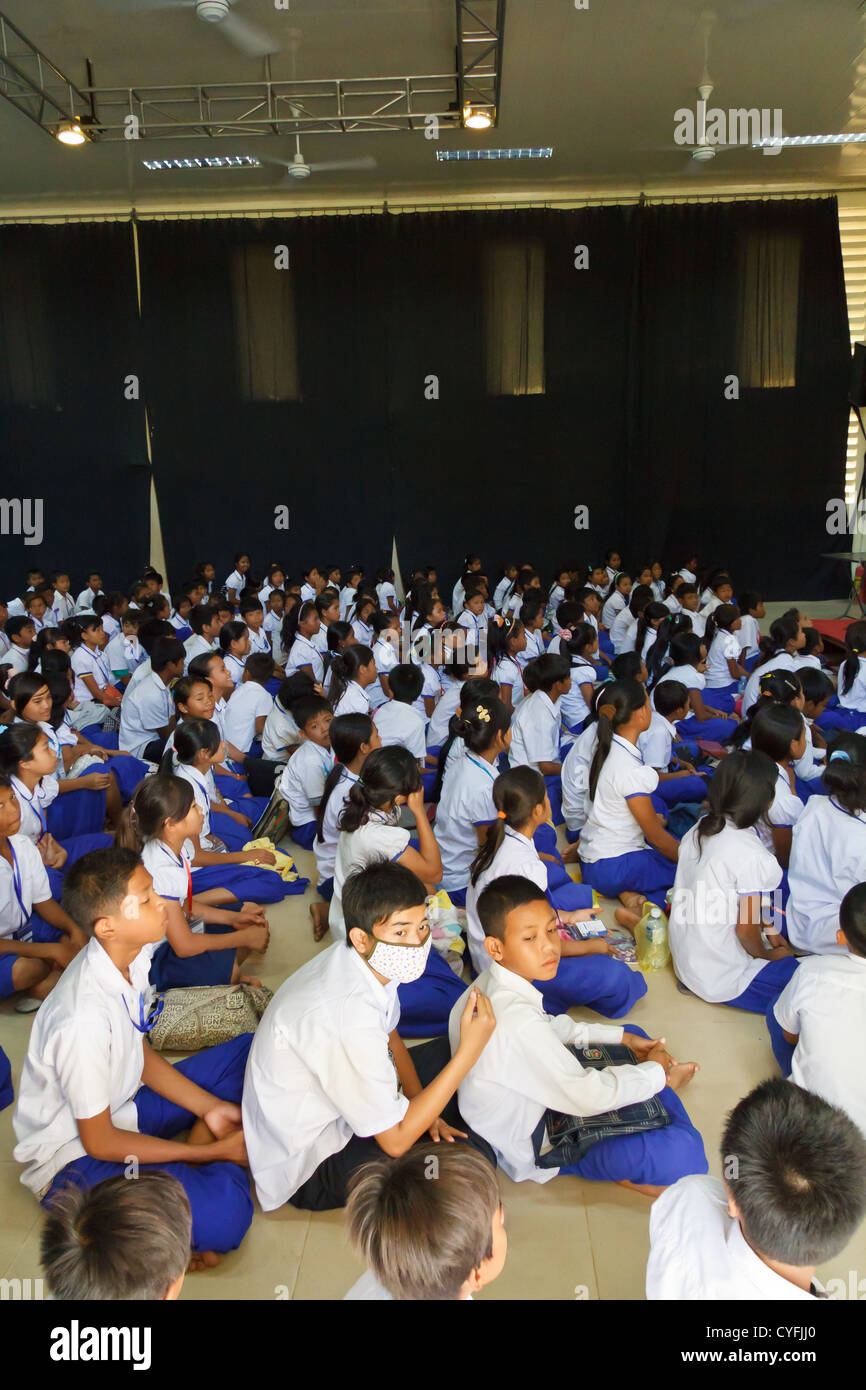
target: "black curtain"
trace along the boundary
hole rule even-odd
[[[108,584],[129,583],[147,562],[149,545],[149,480],[142,394],[130,377],[141,377],[132,230],[128,223],[0,226],[0,472],[4,500],[42,499],[43,535],[40,544],[27,544],[24,534],[0,536],[0,593],[6,598],[23,590],[25,570],[69,567],[76,592],[84,586],[86,570],[97,566]]]
[[[392,218],[388,227],[392,283],[390,341],[390,426],[396,484],[397,541],[404,573],[418,564],[436,563],[443,575],[456,577],[468,551],[480,553],[492,580],[506,560],[534,562],[546,575],[556,563],[587,561],[621,537],[627,508],[617,478],[625,457],[626,435],[624,384],[627,359],[634,209],[606,208],[569,212],[557,211],[413,214]],[[489,342],[483,313],[487,258],[494,246],[520,243],[542,249],[544,269],[544,394],[494,395],[488,391],[487,354],[497,346]],[[588,508],[588,529],[575,529],[575,507]],[[424,394],[429,377],[438,377],[438,400]]]
[[[638,564],[656,554],[678,569],[685,555],[696,548],[705,567],[728,567],[738,583],[761,590],[766,598],[820,598],[839,591],[846,583],[839,566],[820,558],[822,552],[851,548],[826,535],[827,501],[843,492],[849,348],[844,281],[835,197],[820,199],[642,207],[637,217],[636,263],[628,405],[630,427],[626,481],[628,504],[623,546],[630,559]],[[741,333],[753,330],[752,320],[741,324],[739,298],[743,248],[748,238],[773,236],[799,240],[799,310],[796,328],[796,385],[755,389],[739,381],[739,400],[729,379],[742,371]],[[747,306],[747,313],[759,318],[767,306]]]
[[[295,574],[312,563],[361,563],[371,570],[391,559],[393,503],[386,423],[382,217],[357,216],[270,220],[149,221],[139,228],[147,398],[152,430],[153,461],[167,563],[173,584],[182,582],[195,559],[211,559],[223,581],[238,550],[248,551],[259,575],[275,560]],[[250,378],[258,380],[263,395],[280,388],[280,375],[255,371],[270,351],[290,351],[282,324],[277,332],[261,299],[267,273],[274,276],[272,314],[287,304],[282,276],[291,276],[299,399],[248,399]],[[237,261],[255,249],[256,285]],[[289,530],[275,527],[277,507],[289,508]],[[239,331],[257,341],[239,341]]]

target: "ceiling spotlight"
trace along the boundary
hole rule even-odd
[[[489,109],[472,106],[467,102],[463,108],[463,126],[472,129],[489,129],[493,123],[493,118]]]
[[[81,145],[87,140],[81,125],[77,119],[63,121],[57,128],[56,137],[61,143],[71,146]]]

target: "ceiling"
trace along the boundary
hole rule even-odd
[[[866,147],[786,149],[772,158],[748,147],[724,152],[700,168],[673,144],[675,110],[695,105],[704,58],[701,16],[708,0],[590,0],[585,10],[570,0],[508,0],[499,126],[490,132],[442,131],[439,148],[553,145],[551,161],[438,164],[435,143],[417,132],[306,135],[301,143],[307,161],[376,160],[375,167],[314,173],[308,181],[287,183],[280,168],[148,173],[141,158],[248,152],[289,160],[295,147],[291,135],[88,144],[75,150],[63,147],[4,100],[0,100],[0,213],[292,207],[341,204],[485,201],[682,192],[694,196],[734,190],[866,187]],[[718,0],[710,41],[709,70],[715,84],[712,106],[782,109],[785,133],[802,134],[866,129],[866,13],[857,0]],[[87,85],[85,58],[93,62],[95,87],[255,81],[263,75],[262,60],[239,53],[214,26],[201,23],[186,2],[149,10],[147,0],[0,0],[6,15],[78,85]],[[273,78],[309,78],[448,73],[454,70],[454,0],[289,0],[285,10],[278,0],[236,0],[237,13],[269,32],[281,47],[271,60]]]

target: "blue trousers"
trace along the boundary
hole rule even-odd
[[[678,737],[686,739],[700,739],[713,742],[724,743],[730,740],[737,728],[736,722],[719,718],[713,718],[703,721],[698,720],[694,715],[676,723]]]
[[[189,1164],[180,1162],[141,1165],[140,1171],[159,1170],[173,1175],[184,1187],[192,1213],[192,1250],[224,1253],[238,1247],[252,1222],[253,1210],[247,1170],[233,1163]],[[222,1100],[240,1103],[246,1062],[253,1035],[249,1033],[199,1053],[175,1065],[178,1072]],[[191,1126],[197,1117],[144,1086],[135,1095],[140,1133],[171,1140]],[[102,1161],[85,1156],[66,1165],[56,1176],[41,1203],[48,1208],[55,1194],[69,1183],[86,1190],[107,1179],[125,1174],[127,1164]]]
[[[62,846],[67,852],[67,860],[62,869],[46,868],[47,875],[52,897],[57,901],[61,901],[63,879],[68,868],[75,862],[86,854],[97,849],[113,847],[113,837],[105,832],[99,834],[81,834],[62,840]]]
[[[730,713],[734,712],[736,699],[739,692],[739,681],[733,681],[722,687],[706,688],[704,692],[706,697],[705,702],[710,707]]]
[[[648,847],[644,849],[590,863],[581,860],[583,880],[604,896],[615,899],[624,891],[643,893],[652,902],[664,909],[668,889],[673,886],[677,866],[654,848]]]
[[[681,802],[703,802],[707,794],[707,788],[710,778],[697,774],[684,777],[678,777],[667,780],[660,780],[655,794],[667,808]]]
[[[666,1086],[658,1096],[671,1118],[671,1124],[664,1128],[633,1135],[615,1136],[596,1143],[578,1163],[560,1168],[559,1173],[600,1181],[621,1181],[667,1187],[686,1175],[707,1173],[708,1165],[702,1137],[692,1124],[677,1092]],[[639,1027],[630,1026],[629,1031],[644,1037],[648,1036]]]
[[[575,1006],[585,1006],[608,1018],[621,1018],[628,1014],[636,1002],[647,993],[647,984],[642,972],[632,970],[623,962],[606,955],[562,957],[555,977],[551,980],[532,982],[542,995],[545,1011],[552,1015],[560,1014]]]
[[[10,1063],[4,1051],[0,1047],[0,1111],[12,1103],[14,1095]]]
[[[309,880],[300,876],[293,882],[286,882],[272,869],[244,864],[227,864],[193,868],[193,893],[202,893],[214,888],[223,888],[230,892],[240,901],[249,900],[261,905],[282,901],[286,896],[303,893],[308,885]]]
[[[560,774],[545,776],[545,782],[551,807],[553,825],[557,826],[564,823],[564,817],[562,807],[562,788]]]
[[[599,627],[598,636],[598,641],[599,649],[607,655],[612,661],[615,655],[614,648],[608,632]]]
[[[236,959],[236,952],[230,949],[206,951],[198,955],[186,957],[177,955],[168,941],[164,941],[153,955],[149,977],[150,982],[157,991],[203,985],[226,984],[230,982]],[[235,931],[230,925],[206,924],[206,934],[226,934]]]
[[[855,732],[866,723],[866,712],[843,707],[838,704],[832,708],[828,706],[815,722],[822,730],[837,729]]]
[[[292,840],[301,847],[307,850],[312,850],[314,845],[317,831],[316,825],[316,821],[312,820],[299,826],[292,826],[290,833]]]
[[[103,770],[110,772],[114,777],[118,785],[122,801],[124,805],[128,804],[141,781],[148,775],[148,767],[144,761],[131,755],[124,754],[108,759],[103,765]]]
[[[796,1046],[787,1042],[782,1029],[775,1016],[774,1009],[775,999],[767,1005],[765,1016],[774,1055],[778,1063],[783,1077],[788,1078],[791,1074],[793,1058]]]
[[[75,836],[95,834],[101,832],[105,823],[106,811],[106,791],[83,788],[58,795],[48,808],[46,815],[46,821],[49,832],[60,842]]]
[[[435,950],[430,950],[425,970],[420,979],[410,984],[397,986],[401,1012],[398,1028],[400,1036],[406,1038],[426,1038],[447,1034],[449,1016],[454,1005],[467,987]]]
[[[784,957],[777,960],[767,962],[754,978],[749,986],[739,997],[723,1002],[728,1006],[735,1007],[756,1013],[766,1014],[778,998],[793,975],[799,963],[795,957]]]

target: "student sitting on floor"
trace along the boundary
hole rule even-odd
[[[20,1013],[34,1012],[58,982],[61,973],[86,943],[86,937],[52,897],[44,863],[32,840],[20,833],[21,813],[11,782],[5,775],[0,775],[0,999],[21,993],[16,1009]]]
[[[759,709],[751,725],[751,748],[768,755],[777,766],[777,780],[773,801],[765,816],[760,819],[756,827],[763,844],[773,853],[784,870],[789,864],[793,828],[805,808],[796,794],[793,764],[803,758],[806,748],[806,730],[803,715],[790,705],[770,703]],[[788,891],[786,881],[783,886],[783,898],[787,901]]]
[[[679,722],[676,728],[681,739],[701,739],[724,743],[734,736],[737,726],[737,716],[705,703],[703,697],[706,684],[706,649],[701,638],[694,633],[681,633],[672,640],[670,646],[671,668],[665,672],[664,679],[677,681],[685,685],[689,692],[689,717]]]
[[[793,945],[803,951],[835,954],[843,951],[837,940],[839,908],[844,895],[864,878],[866,859],[866,737],[839,731],[830,748],[822,777],[828,796],[811,796],[793,828],[788,878],[790,894],[786,910],[788,934]]]
[[[420,667],[414,664],[399,664],[392,667],[388,675],[391,698],[378,706],[373,717],[381,739],[382,746],[400,745],[408,749],[418,761],[423,770],[426,760],[426,721],[413,705],[421,694],[423,686],[423,677]]]
[[[316,813],[328,775],[334,765],[334,755],[330,743],[330,727],[333,717],[328,701],[321,695],[311,694],[293,701],[292,712],[302,736],[301,744],[289,759],[280,778],[279,787],[280,795],[288,802],[292,838],[305,849],[312,849],[316,831]]]
[[[561,770],[560,743],[561,717],[559,698],[571,689],[571,656],[546,654],[530,662],[524,669],[524,681],[528,694],[515,711],[511,726],[512,737],[508,755],[510,767],[528,765],[535,767],[545,778],[551,800],[554,825],[562,823],[560,774]]]
[[[474,695],[477,684],[475,677],[461,688],[459,712],[450,720],[449,737],[440,749],[437,782],[431,797],[437,801],[436,834],[442,857],[442,886],[457,906],[464,905],[471,865],[484,830],[497,817],[491,791],[497,778],[499,758],[509,750],[511,738],[510,716],[507,707],[497,697]],[[489,681],[490,688],[495,691],[497,687]]]
[[[596,917],[592,889],[571,880],[561,862],[539,854],[533,840],[536,830],[549,821],[550,809],[543,777],[533,769],[524,767],[505,771],[493,785],[493,800],[498,816],[490,825],[473,862],[466,901],[469,948],[473,966],[481,974],[489,963],[477,906],[479,896],[493,880],[514,874],[532,880],[547,896],[556,911],[559,925],[574,924]],[[611,956],[610,946],[602,936],[581,941],[562,931],[560,968],[552,981],[536,981],[548,1012],[556,1014],[580,1003],[610,1017],[624,1016],[646,992],[646,983],[642,976]]]
[[[783,1075],[849,1114],[866,1138],[866,1082],[859,1047],[849,1045],[847,1041],[861,1038],[866,1020],[866,882],[849,889],[840,906],[837,942],[845,954],[808,956],[801,960],[797,970],[777,999],[767,1006],[766,1018],[774,1053]]]
[[[310,911],[313,922],[314,940],[320,941],[328,929],[328,905],[333,897],[335,864],[339,835],[338,824],[353,784],[358,781],[367,755],[383,745],[375,724],[370,715],[353,714],[338,716],[332,720],[329,731],[331,746],[336,760],[324,784],[316,816],[316,835],[313,847],[316,858],[318,877],[317,889],[324,902],[311,904]]]
[[[476,1061],[496,1026],[490,1003],[469,991],[451,1061],[439,1041],[408,1051],[397,1030],[401,1015],[397,987],[421,978],[430,949],[425,886],[400,864],[376,863],[352,875],[346,882],[347,938],[315,956],[286,980],[267,1007],[254,1038],[243,1094],[244,1128],[257,1195],[265,1212],[287,1203],[306,1210],[329,1210],[345,1205],[349,1179],[370,1158],[402,1156],[428,1131],[434,1140],[467,1137],[452,1110],[455,1127],[441,1116],[463,1078]]]
[[[45,1217],[40,1239],[40,1261],[49,1295],[57,1301],[173,1301],[178,1298],[191,1259],[192,1214],[184,1188],[170,1173],[157,1169],[145,1169],[133,1183],[125,1176],[110,1178],[87,1190],[70,1186],[57,1195]]]
[[[267,716],[261,736],[263,759],[285,765],[291,753],[301,741],[301,735],[291,710],[293,700],[315,693],[313,680],[302,672],[296,672],[282,680],[279,691]]]
[[[125,692],[121,706],[119,742],[121,749],[147,761],[158,762],[161,758],[165,740],[174,727],[175,717],[174,705],[169,688],[172,682],[183,675],[185,656],[183,645],[177,638],[163,637],[155,641],[151,654],[151,674],[145,679]]]
[[[776,999],[798,966],[792,951],[771,921],[762,919],[762,894],[774,894],[783,880],[778,861],[762,842],[756,826],[772,805],[777,785],[777,768],[767,755],[753,751],[732,753],[721,762],[708,789],[709,812],[680,841],[676,878],[671,900],[670,943],[676,975],[695,994],[707,1001],[764,1013],[769,1002]]]
[[[858,1229],[866,1211],[866,1142],[851,1120],[839,1110],[797,1086],[778,1079],[764,1081],[736,1105],[727,1122],[720,1147],[724,1181],[704,1176],[687,1176],[655,1201],[650,1216],[651,1249],[647,1268],[646,1295],[648,1300],[761,1301],[771,1306],[777,1301],[827,1297],[815,1276],[815,1268],[840,1253]]]
[[[480,894],[477,907],[490,964],[472,987],[490,999],[497,1027],[485,1051],[459,1086],[459,1104],[466,1121],[493,1146],[498,1162],[513,1181],[546,1182],[560,1173],[618,1182],[652,1196],[687,1173],[707,1172],[703,1143],[676,1094],[698,1070],[696,1064],[674,1062],[661,1041],[617,1026],[577,1023],[567,1014],[549,1017],[535,981],[551,981],[557,973],[561,955],[556,913],[538,886],[522,876],[497,878]],[[668,1126],[598,1140],[577,1162],[569,1162],[569,1140],[553,1148],[548,1141],[547,1110],[580,1116],[600,1114],[658,1095],[671,1121]],[[616,1065],[599,1070],[584,1068],[569,1046],[584,1047],[594,1043],[625,1044],[638,1058],[637,1064]],[[465,996],[453,1006],[449,1027],[452,1049],[457,1045]]]
[[[653,711],[649,728],[639,737],[637,746],[645,764],[657,772],[659,781],[655,795],[669,806],[680,802],[702,802],[706,795],[707,781],[696,772],[692,764],[674,755],[673,748],[678,739],[676,724],[688,715],[688,689],[680,682],[665,678],[654,688],[652,696]]]
[[[224,738],[245,756],[250,755],[254,740],[261,739],[267,717],[273,706],[273,696],[264,688],[272,677],[274,664],[271,654],[254,652],[247,659],[241,684],[236,686],[227,703],[225,713]]]
[[[649,729],[652,711],[645,687],[637,681],[623,680],[604,685],[598,708],[598,740],[590,771],[588,793],[592,804],[580,837],[579,853],[584,879],[606,897],[619,897],[627,912],[617,915],[622,924],[633,926],[647,897],[664,908],[666,892],[674,882],[679,842],[665,828],[650,799],[658,786],[658,774],[645,764],[637,746],[640,735]]]
[[[214,604],[205,603],[190,609],[189,622],[193,634],[187,638],[184,645],[186,655],[185,664],[185,673],[189,672],[190,663],[198,656],[212,654],[220,631],[217,608]]]
[[[32,1029],[13,1120],[17,1143],[13,1156],[26,1167],[21,1179],[47,1208],[67,1184],[88,1188],[105,1179],[123,1174],[133,1160],[144,1168],[157,1165],[182,1182],[192,1210],[192,1247],[200,1265],[239,1245],[253,1217],[239,1102],[251,1034],[246,1034],[173,1066],[151,1049],[145,1038],[159,1011],[147,980],[151,946],[164,936],[166,912],[139,857],[130,850],[110,849],[89,854],[72,867],[64,884],[66,911],[91,938],[41,1008]],[[184,1144],[172,1137],[189,1129]]]
[[[189,782],[177,776],[156,775],[143,782],[131,803],[119,842],[138,853],[153,879],[154,890],[166,902],[166,936],[151,956],[150,983],[159,991],[172,988],[241,982],[261,983],[240,973],[240,964],[249,952],[264,953],[270,936],[263,907],[244,901],[236,912],[213,905],[223,897],[218,890],[195,894],[193,884],[194,839],[200,835],[203,817]]]
[[[483,1155],[464,1145],[449,1146],[418,1144],[401,1157],[375,1159],[357,1170],[350,1181],[346,1212],[349,1241],[369,1268],[346,1295],[344,1301],[390,1300],[427,1302],[468,1300],[500,1275],[508,1251],[505,1218],[494,1168]]]
[[[375,660],[369,647],[357,642],[349,646],[331,660],[328,670],[330,681],[328,687],[329,698],[334,714],[369,713],[370,705],[367,690],[378,679]]]

